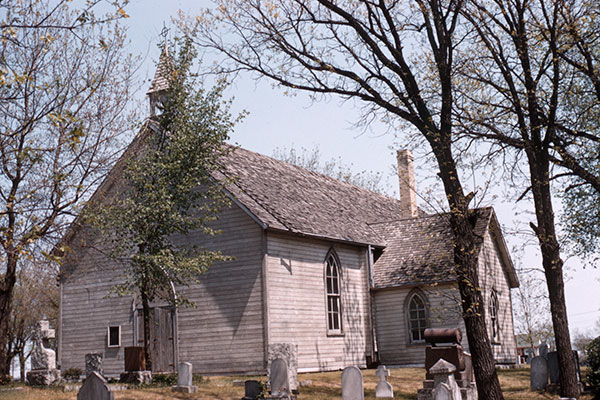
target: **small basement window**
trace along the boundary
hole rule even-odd
[[[121,331],[120,326],[109,326],[108,329],[108,347],[120,347],[121,345]]]

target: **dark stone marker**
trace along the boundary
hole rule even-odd
[[[114,400],[114,395],[111,391],[108,385],[106,380],[100,375],[94,371],[84,380],[83,384],[78,393],[77,398],[79,400]]]
[[[549,379],[551,384],[560,384],[560,371],[558,358],[558,354],[555,350],[547,354],[548,368]]]
[[[129,372],[138,371],[146,371],[146,362],[144,354],[144,347],[125,347],[124,351],[125,355],[125,371]]]
[[[531,390],[545,390],[548,384],[548,363],[545,357],[537,356],[532,359],[531,365],[530,376],[530,384]]]
[[[244,400],[254,400],[258,399],[258,396],[260,396],[262,392],[262,387],[259,381],[253,380],[246,380],[245,383],[245,396],[241,399]]]

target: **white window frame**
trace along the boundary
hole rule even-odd
[[[327,335],[342,335],[343,333],[342,303],[341,266],[338,258],[334,251],[330,250],[325,260],[324,282],[325,286],[326,314],[326,319]]]
[[[411,343],[420,344],[425,343],[424,332],[428,324],[427,305],[426,298],[418,290],[409,296],[406,308],[406,314],[408,329],[409,342]],[[413,301],[418,298],[422,306],[413,310],[412,308]],[[416,339],[413,336],[413,329],[418,329],[420,338]],[[416,312],[417,314],[416,318],[412,318],[412,312]],[[420,313],[424,316],[421,319]],[[416,327],[414,325],[416,323]]]
[[[116,348],[121,347],[121,326],[119,325],[112,325],[107,327],[107,347],[112,348]],[[113,329],[116,328],[118,333],[118,343],[116,344],[111,344],[111,329]]]

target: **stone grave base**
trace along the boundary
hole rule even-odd
[[[460,389],[462,400],[478,400],[478,395],[476,386],[474,382],[470,384],[464,383],[460,379],[457,383]],[[423,388],[418,390],[418,400],[433,400],[434,380],[424,380],[423,383]]]
[[[127,371],[129,372],[124,372],[120,374],[120,378],[119,383],[143,384],[150,384],[152,381],[152,375],[151,371]]]
[[[171,391],[186,393],[196,393],[198,389],[197,386],[173,386]]]
[[[55,369],[45,370],[32,370],[27,373],[27,380],[28,384],[36,386],[48,386],[56,382],[60,381],[61,375],[60,370]]]

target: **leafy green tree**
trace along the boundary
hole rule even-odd
[[[585,380],[588,386],[589,385],[592,392],[596,397],[595,398],[600,397],[600,337],[597,337],[588,344],[587,348],[587,361],[589,369],[585,375]]]
[[[123,281],[112,289],[119,295],[139,293],[143,310],[144,344],[147,367],[152,368],[150,345],[150,302],[161,298],[174,306],[190,303],[175,292],[176,288],[196,281],[213,262],[229,259],[218,251],[209,251],[182,240],[182,236],[195,229],[209,235],[217,234],[209,225],[218,216],[218,210],[228,202],[221,187],[212,180],[212,173],[220,169],[222,157],[232,148],[224,144],[237,119],[233,120],[229,112],[229,103],[221,100],[225,84],[221,82],[209,91],[198,89],[198,81],[191,71],[196,53],[188,38],[174,41],[181,45],[176,59],[171,58],[166,44],[157,70],[167,85],[159,91],[158,115],[151,118],[140,133],[138,151],[125,153],[129,158],[122,173],[123,183],[118,193],[111,197],[95,201],[88,211],[88,221],[100,228],[109,240],[112,258],[127,260]]]

